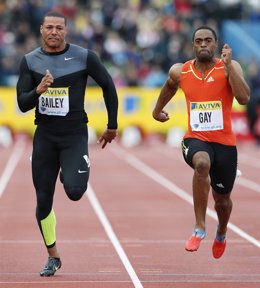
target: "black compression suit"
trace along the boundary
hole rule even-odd
[[[94,52],[69,43],[62,52],[48,53],[39,48],[25,55],[21,62],[19,79],[17,85],[17,97],[19,108],[24,112],[35,108],[35,122],[37,126],[33,141],[32,168],[33,182],[36,190],[37,202],[36,216],[47,247],[55,245],[54,238],[48,240],[48,230],[44,236],[44,219],[51,214],[56,180],[60,169],[63,174],[64,188],[69,198],[73,200],[79,200],[86,190],[89,176],[88,139],[87,124],[88,120],[84,107],[84,101],[87,79],[90,75],[102,89],[104,99],[108,114],[108,121],[107,128],[117,129],[117,119],[118,101],[115,86],[109,74]],[[36,89],[48,69],[53,76],[54,81],[47,91],[40,95],[36,93]]]

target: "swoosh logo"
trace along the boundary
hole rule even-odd
[[[68,57],[70,58],[65,57],[64,60],[66,61],[74,59],[76,57]]]
[[[83,173],[87,173],[87,171],[83,170],[78,170],[79,175],[80,174]]]

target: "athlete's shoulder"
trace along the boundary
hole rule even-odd
[[[81,55],[86,57],[86,54],[87,56],[89,50],[88,49],[78,45],[74,44],[69,44],[69,48],[67,52],[70,54],[73,54],[79,56]]]
[[[42,49],[41,51],[41,47],[38,47],[24,55],[23,59],[22,57],[21,65],[27,65],[25,66],[30,67],[34,64],[32,63],[36,63],[39,58],[41,58],[41,54],[43,54]]]
[[[74,44],[69,44],[69,50],[78,51],[87,52],[88,50],[88,49],[78,45]]]
[[[182,72],[185,72],[190,71],[195,59],[190,59],[192,60],[189,60],[183,63],[182,68]]]
[[[41,47],[38,47],[33,50],[25,54],[25,58],[28,58],[36,56],[39,54],[43,54],[42,53]]]
[[[170,76],[172,74],[176,74],[174,75],[179,74],[180,74],[182,69],[183,63],[176,63],[172,65],[169,71]]]

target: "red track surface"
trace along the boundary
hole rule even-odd
[[[260,249],[259,209],[260,195],[259,161],[260,151],[252,145],[239,145],[239,168],[243,174],[237,181],[233,193],[234,204],[228,236],[227,250],[221,259],[216,260],[212,257],[211,248],[217,223],[214,218],[212,197],[210,195],[209,210],[207,217],[207,237],[202,243],[198,252],[190,253],[185,251],[184,244],[192,232],[194,223],[193,207],[191,201],[191,183],[192,171],[183,161],[180,149],[169,147],[161,143],[145,144],[136,148],[126,149],[115,143],[103,150],[98,146],[90,146],[90,155],[92,163],[90,185],[87,195],[78,202],[72,202],[66,196],[60,183],[57,183],[54,208],[57,216],[57,231],[58,245],[64,266],[51,278],[41,278],[38,273],[46,261],[47,256],[35,218],[35,196],[32,184],[30,166],[31,142],[27,141],[23,147],[23,140],[18,146],[15,142],[13,147],[0,149],[0,198],[0,287],[27,287],[31,288],[50,287],[86,287],[119,288],[135,287],[192,288],[200,287],[223,288],[260,287]]]

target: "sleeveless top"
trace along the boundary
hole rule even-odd
[[[185,94],[188,114],[188,130],[184,137],[184,138],[195,138],[209,142],[216,142],[221,144],[233,146],[236,145],[236,138],[234,132],[232,131],[231,114],[232,105],[234,97],[226,75],[225,73],[224,64],[221,59],[216,58],[216,64],[207,71],[203,80],[201,73],[195,69],[194,63],[194,59],[183,64],[180,80],[180,87]]]

